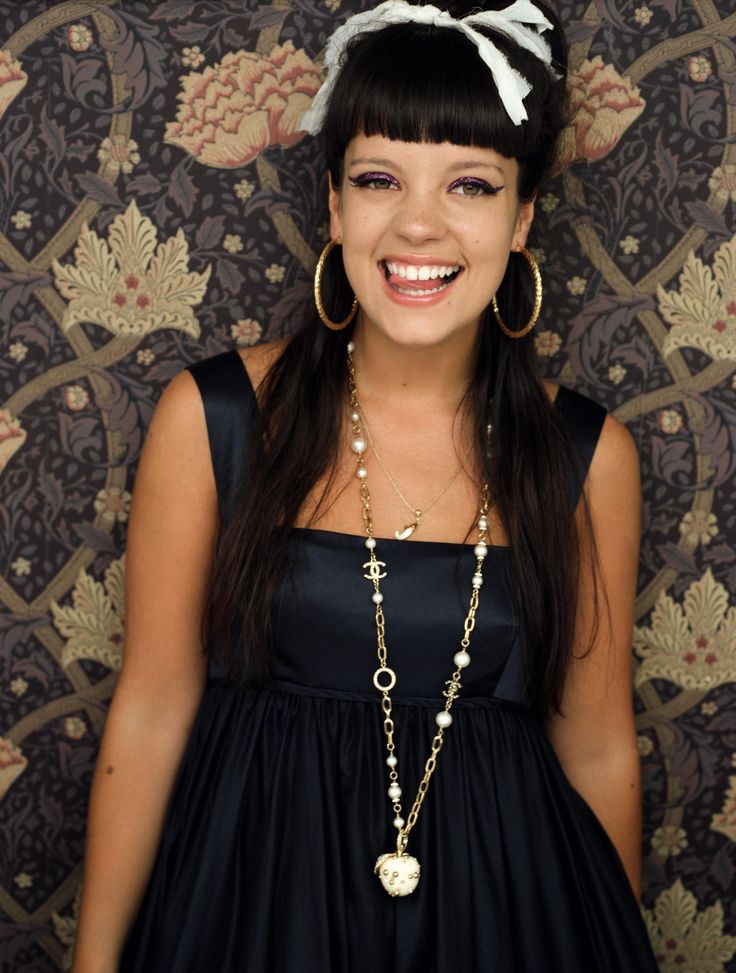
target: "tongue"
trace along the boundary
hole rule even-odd
[[[420,280],[409,280],[398,275],[390,274],[388,277],[389,282],[392,286],[399,287],[403,289],[414,289],[419,291],[426,290],[431,290],[444,285],[449,282],[442,278],[431,279],[426,281]]]

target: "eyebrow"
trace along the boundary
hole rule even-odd
[[[448,171],[453,172],[471,168],[482,168],[486,169],[490,168],[494,169],[505,178],[506,174],[498,165],[480,160],[469,159],[458,163],[450,167]],[[376,158],[367,158],[361,157],[352,160],[348,165],[371,165],[389,168],[396,168],[396,163],[388,159]]]

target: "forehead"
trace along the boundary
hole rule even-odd
[[[518,168],[516,160],[505,156],[491,148],[462,145],[449,142],[407,142],[391,139],[378,135],[367,136],[362,133],[352,138],[345,149],[345,167],[371,166],[400,170],[406,175],[423,172],[435,172],[441,175],[464,171],[510,179],[516,176]]]

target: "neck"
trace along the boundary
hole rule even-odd
[[[419,408],[444,407],[454,411],[467,391],[473,373],[476,351],[476,330],[470,330],[434,346],[409,346],[398,344],[372,327],[364,327],[359,322],[354,335],[355,350],[354,355],[362,400],[379,399],[400,408],[405,403]]]

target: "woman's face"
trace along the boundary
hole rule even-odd
[[[517,192],[517,162],[487,148],[466,147],[450,143],[408,143],[375,136],[358,135],[347,146],[342,187],[330,190],[331,238],[342,240],[345,272],[360,303],[360,325],[379,329],[385,336],[402,345],[432,346],[462,333],[476,332],[482,311],[488,306],[504,275],[510,252],[525,243],[533,213],[533,203],[520,203]]]

